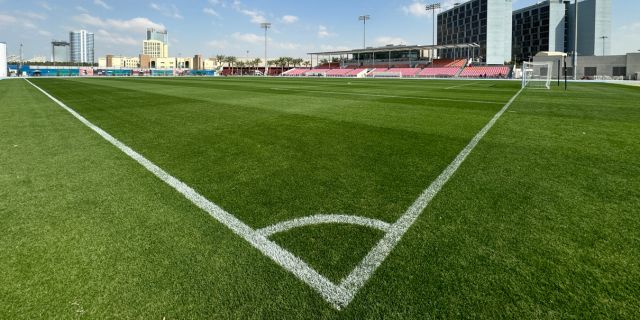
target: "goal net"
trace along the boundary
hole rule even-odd
[[[553,64],[552,62],[523,62],[522,69],[522,87],[532,88],[537,89],[550,89],[551,79]]]

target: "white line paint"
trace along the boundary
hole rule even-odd
[[[92,123],[36,85],[25,79],[29,83],[98,134],[143,166],[149,171],[180,193],[197,206],[208,213],[215,219],[226,226],[285,269],[289,271],[316,291],[337,310],[346,307],[382,263],[423,211],[457,170],[474,148],[521,93],[521,88],[509,101],[481,130],[419,197],[409,208],[394,224],[390,225],[381,221],[376,222],[357,219],[351,216],[344,216],[347,222],[387,230],[386,234],[351,273],[341,281],[340,285],[335,284],[320,274],[301,260],[275,243],[267,239],[264,234],[286,227],[298,220],[305,222],[313,221],[315,216],[297,219],[279,224],[256,231],[235,217],[201,195],[196,191],[160,168]],[[323,221],[342,220],[341,215],[315,219],[314,225]]]
[[[269,237],[278,233],[305,226],[321,224],[347,224],[358,225],[380,230],[385,232],[389,229],[390,224],[380,220],[357,216],[349,215],[324,215],[315,215],[282,222],[257,230],[257,232],[265,237]]]
[[[372,275],[398,243],[407,231],[442,188],[458,169],[468,156],[487,133],[521,93],[522,89],[517,92],[499,112],[478,132],[470,142],[445,169],[417,199],[399,219],[393,224],[388,232],[349,275],[342,280],[340,286],[349,292],[350,299],[352,299],[358,291]]]
[[[269,240],[235,217],[201,195],[195,190],[171,175],[141,155],[86,119],[75,111],[30,81],[25,79],[29,83],[49,98],[84,124],[144,167],[150,172],[180,193],[198,207],[210,214],[213,218],[226,226],[239,236],[243,238],[265,255],[306,283],[315,290],[337,309],[346,304],[348,293],[342,288],[336,285],[295,256],[275,243]]]
[[[444,89],[447,90],[461,87],[473,85],[478,83],[479,82],[475,82],[471,83],[460,85],[453,86],[447,87]]]
[[[272,90],[279,91],[289,91],[311,93],[319,93],[339,95],[352,95],[356,96],[377,97],[389,98],[406,99],[426,100],[435,101],[444,101],[461,102],[465,102],[483,104],[502,104],[502,102],[475,100],[454,99],[444,98],[418,97],[390,95],[374,94],[365,93],[343,92],[328,91],[314,90],[307,90],[287,88],[271,88]]]

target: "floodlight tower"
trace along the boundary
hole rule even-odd
[[[370,15],[361,15],[363,16],[359,16],[358,19],[359,21],[363,21],[363,49],[366,49],[366,21],[370,20]]]
[[[436,22],[435,11],[441,8],[441,3],[434,3],[430,4],[427,4],[425,8],[428,11],[432,11],[433,25],[432,44],[432,45],[436,45],[435,44]]]
[[[267,55],[267,45],[268,41],[267,34],[267,30],[271,28],[271,23],[267,22],[263,22],[260,26],[265,30],[265,38],[264,36],[265,43],[264,58],[265,56],[264,65],[265,63],[264,76],[267,76],[268,72],[267,73],[268,68]]]
[[[573,72],[574,80],[577,80],[577,76],[578,50],[578,25],[579,27],[578,21],[579,5],[578,0],[575,0],[575,16],[574,35],[573,66]]]

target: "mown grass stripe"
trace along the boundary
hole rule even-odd
[[[337,309],[346,304],[348,297],[347,292],[320,274],[303,261],[256,231],[223,209],[200,194],[195,190],[171,175],[132,149],[89,121],[81,115],[27,79],[25,80],[81,122],[141,165],[150,172],[184,196],[195,205],[208,213],[215,219],[226,226],[248,242],[265,255],[306,283],[315,290]]]
[[[424,210],[447,182],[455,173],[468,156],[497,121],[507,110],[520,94],[522,90],[521,88],[509,101],[474,137],[470,142],[416,200],[400,218],[394,223],[386,234],[353,271],[346,278],[342,280],[340,285],[350,293],[351,300],[359,290],[367,281],[395,247],[407,231],[413,224]]]

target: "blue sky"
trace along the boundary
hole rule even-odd
[[[262,56],[264,35],[258,24],[265,19],[274,25],[269,32],[270,57],[283,56],[305,57],[306,52],[354,48],[362,46],[362,23],[357,20],[358,15],[369,14],[371,18],[367,25],[367,45],[406,44],[431,44],[432,16],[423,11],[425,1],[413,0],[358,1],[352,0],[299,1],[295,0],[88,0],[0,0],[0,41],[7,42],[9,54],[18,54],[19,43],[24,43],[24,57],[50,56],[50,41],[54,39],[67,40],[69,30],[86,29],[96,34],[96,56],[111,54],[136,56],[140,52],[147,25],[169,29],[170,39],[170,55],[191,56],[198,53],[209,57],[218,54],[241,56]],[[640,0],[613,0],[613,54],[640,50]],[[536,2],[536,0],[514,0],[514,10]],[[441,0],[445,7],[464,0]]]

